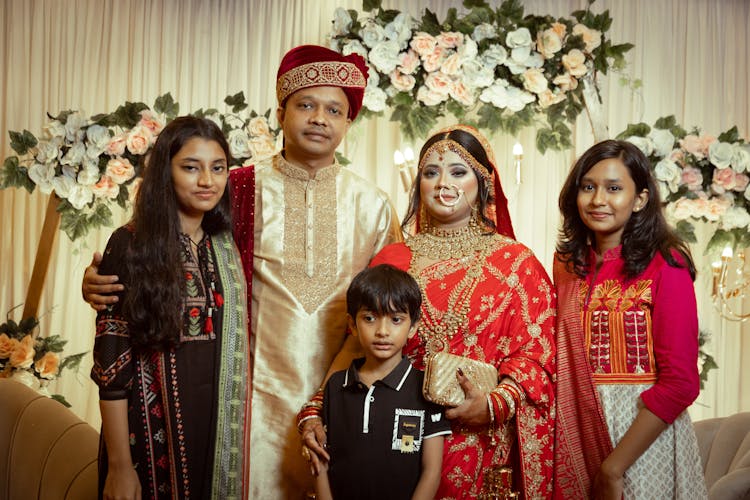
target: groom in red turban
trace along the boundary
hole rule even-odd
[[[344,56],[325,47],[306,45],[293,48],[283,57],[277,74],[276,91],[278,103],[277,117],[284,134],[284,151],[264,163],[230,172],[234,200],[235,236],[248,277],[252,272],[251,343],[254,347],[252,364],[252,421],[250,431],[250,498],[284,499],[301,497],[314,489],[310,466],[303,456],[295,425],[295,413],[321,387],[329,367],[334,371],[346,369],[359,350],[357,339],[346,335],[346,289],[353,276],[366,267],[373,256],[385,245],[402,239],[396,214],[386,194],[335,161],[335,152],[360,110],[369,72],[363,58],[355,54]],[[344,342],[347,355],[334,358]]]

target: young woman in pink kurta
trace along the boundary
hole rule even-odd
[[[554,266],[554,277],[558,292],[558,355],[557,420],[555,451],[555,492],[559,498],[653,498],[706,498],[706,492],[694,433],[686,409],[698,395],[699,381],[697,369],[698,337],[697,307],[692,282],[696,272],[686,245],[668,227],[662,213],[657,186],[650,172],[648,160],[638,148],[626,141],[604,141],[592,147],[576,162],[560,194],[560,206],[564,220]]]

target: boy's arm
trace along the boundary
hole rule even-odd
[[[316,498],[319,500],[333,500],[333,498],[328,477],[328,465],[326,462],[322,462],[319,472],[316,477]]]
[[[423,442],[422,457],[422,470],[418,484],[412,496],[412,500],[429,500],[433,499],[439,487],[442,465],[444,438],[442,434],[425,439]]]

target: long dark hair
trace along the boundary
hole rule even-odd
[[[181,228],[178,213],[178,204],[173,186],[171,160],[189,140],[197,137],[218,143],[224,152],[228,164],[232,160],[228,144],[220,128],[208,119],[186,116],[174,119],[161,131],[149,156],[135,203],[134,214],[130,224],[134,230],[134,235],[127,253],[125,265],[130,281],[123,305],[123,313],[130,323],[133,346],[157,350],[165,350],[177,345],[182,327],[183,306],[185,294],[182,248],[179,238]],[[202,226],[205,233],[212,235],[231,229],[229,187],[228,185],[217,206],[203,215]]]
[[[460,129],[454,129],[446,133],[438,133],[429,138],[422,147],[419,157],[420,163],[426,154],[429,147],[441,140],[452,140],[459,144],[479,162],[491,176],[494,170],[484,148],[478,139],[470,133]],[[486,217],[486,209],[489,203],[494,202],[490,189],[490,185],[484,176],[477,173],[469,166],[478,183],[478,209],[481,220],[485,227],[493,234],[496,228],[495,222]],[[407,212],[402,223],[402,229],[406,231],[416,219],[419,213],[421,200],[420,185],[423,170],[419,169],[413,187]]]
[[[625,272],[628,277],[632,278],[643,272],[658,251],[667,262],[674,267],[686,267],[695,280],[695,268],[689,249],[684,241],[669,227],[663,214],[659,190],[651,172],[648,159],[636,146],[626,141],[608,140],[596,144],[587,150],[574,165],[566,180],[559,197],[559,207],[563,217],[563,222],[557,245],[557,251],[562,261],[567,263],[570,269],[583,278],[590,271],[588,260],[588,243],[594,241],[594,234],[583,222],[579,213],[577,201],[581,179],[595,164],[607,159],[619,158],[628,170],[635,184],[637,194],[648,189],[648,200],[645,206],[633,213],[625,225],[622,236],[622,256],[625,262]],[[680,263],[673,254],[673,249],[681,254],[684,262]]]

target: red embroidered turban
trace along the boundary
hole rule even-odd
[[[319,86],[331,86],[340,87],[347,96],[349,103],[349,119],[355,119],[361,108],[363,96],[367,81],[368,71],[365,61],[361,56],[354,54],[346,56],[322,46],[308,45],[302,45],[294,48],[287,52],[281,62],[277,75],[276,93],[279,106],[282,106],[288,97],[295,92],[304,88]]]

